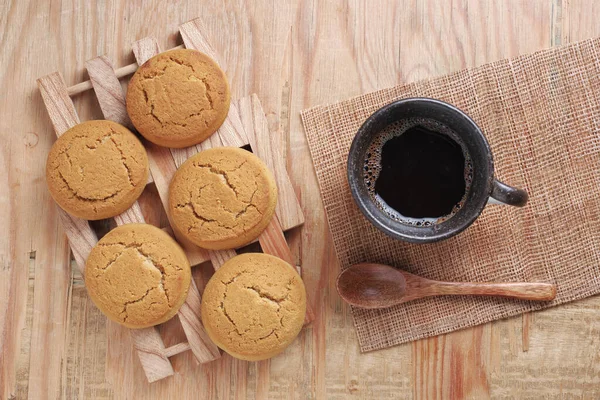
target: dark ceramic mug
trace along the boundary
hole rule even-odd
[[[361,211],[371,223],[387,235],[394,238],[414,243],[423,243],[434,242],[454,236],[470,226],[481,213],[488,202],[504,204],[521,207],[525,205],[529,195],[523,190],[511,187],[495,179],[493,160],[489,145],[482,131],[470,117],[452,105],[438,100],[425,98],[409,98],[394,102],[381,108],[369,117],[357,132],[350,149],[347,166],[348,180],[353,198]],[[364,164],[367,151],[375,135],[392,123],[409,118],[421,118],[436,121],[448,127],[457,134],[472,162],[473,174],[471,184],[461,208],[453,215],[442,222],[426,226],[417,226],[401,222],[392,218],[377,206],[370,195],[364,177]]]

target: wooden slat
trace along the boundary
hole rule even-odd
[[[259,237],[259,241],[262,251],[267,254],[273,255],[280,258],[293,266],[294,264],[293,258],[277,217],[276,216],[271,219],[269,224],[261,234]]]
[[[100,56],[86,62],[86,67],[96,95],[105,119],[111,120],[133,130],[133,126],[127,112],[125,105],[125,97],[119,81],[116,75],[112,64],[106,56]]]
[[[130,208],[121,214],[114,217],[115,220],[118,226],[133,223],[145,223],[145,220],[138,202],[136,201]]]
[[[80,121],[71,99],[67,93],[66,86],[62,77],[57,71],[36,80],[57,137],[61,136],[65,132],[70,128],[78,124]],[[70,245],[75,260],[82,274],[84,273],[85,267],[85,262],[91,250],[98,240],[96,234],[89,225],[88,221],[72,216],[57,206],[57,210]]]
[[[59,216],[70,246],[72,254],[81,273],[84,274],[85,268],[85,262],[92,249],[98,241],[97,235],[90,226],[87,220],[80,219],[72,216],[62,209],[57,205],[57,212]]]
[[[210,148],[223,146],[223,144],[220,135],[216,134],[214,134],[196,146],[199,152],[200,151],[210,149]]]
[[[276,215],[274,216],[268,225],[259,237],[259,241],[262,251],[267,254],[273,255],[282,259],[294,267],[294,261],[290,250],[280,224]],[[314,320],[314,312],[308,297],[307,302],[305,318],[305,325],[308,324]],[[297,267],[299,274],[301,274],[301,268]]]
[[[192,278],[190,287],[186,301],[180,309],[178,313],[179,319],[184,329],[190,348],[194,354],[199,363],[204,363],[218,359],[221,355],[217,346],[211,341],[202,324],[200,311],[201,307],[201,296],[194,280]]]
[[[173,159],[177,168],[183,164],[188,158],[198,152],[196,146],[192,146],[185,148],[173,148],[169,149]]]
[[[152,175],[160,198],[172,227],[175,227],[171,222],[170,214],[168,211],[168,197],[169,185],[177,168],[173,154],[173,150],[181,160],[180,152],[184,149],[169,149],[151,143],[147,143],[147,151],[149,158],[150,170]],[[139,66],[160,52],[160,48],[155,38],[147,37],[133,43],[133,51]],[[186,252],[191,265],[197,265],[209,259],[208,254],[202,249],[192,243],[175,229],[173,229],[175,236]]]
[[[125,98],[116,72],[110,60],[105,56],[99,56],[86,62],[86,68],[90,77],[90,88],[94,88],[94,90],[103,114],[105,118],[116,122],[132,130],[134,129],[125,107]],[[151,173],[148,176],[147,184],[154,182]],[[68,90],[70,95],[72,86]]]
[[[238,103],[241,116],[249,140],[253,151],[259,157],[260,157],[274,174],[278,188],[278,200],[276,208],[276,213],[282,226],[284,231],[304,224],[304,215],[288,174],[284,158],[274,147],[271,142],[272,133],[269,132],[267,120],[258,96],[254,94],[252,96],[241,98]]]
[[[197,18],[180,25],[179,30],[186,48],[195,49],[204,53],[213,59],[225,70],[225,66],[222,59],[219,56],[202,33],[201,23],[199,18]]]
[[[242,147],[250,144],[248,138],[247,132],[245,132],[236,103],[232,101],[227,118],[219,129],[218,133],[222,141],[224,146],[238,147]]]
[[[36,80],[49,116],[57,136],[60,136],[70,128],[80,123],[80,120],[72,102],[67,92],[66,86],[62,77],[57,71]]]
[[[154,382],[173,375],[174,371],[166,353],[164,343],[156,327],[141,329],[131,329],[130,333],[148,382]]]
[[[217,132],[220,137],[224,146],[242,147],[248,144],[248,138],[240,119],[236,104],[232,101],[230,105],[230,109],[227,118]],[[198,50],[208,55],[216,61],[223,70],[226,70],[226,67],[218,55],[213,49],[204,36],[199,28],[199,20],[195,19],[180,26],[180,32],[186,48]]]
[[[116,118],[115,122],[131,124],[127,115],[123,92],[109,60],[105,58],[100,57],[87,63],[89,75],[105,118],[110,119]],[[133,341],[148,381],[159,380],[173,374],[173,367],[165,354],[159,351],[165,347],[156,329],[146,329],[132,335]],[[189,346],[199,360],[205,360],[207,353],[216,352],[216,356],[209,354],[206,361],[211,361],[220,356],[217,347],[208,340],[209,346],[204,346],[207,336],[202,327],[199,317],[194,314],[193,307],[197,303],[196,299],[200,296],[194,283],[190,288],[186,302],[191,299],[192,305],[185,303],[178,312],[188,340]],[[118,226],[130,223],[145,223],[144,217],[138,203],[136,201],[131,208],[115,218]],[[153,345],[157,346],[152,354],[147,352]]]
[[[132,46],[133,51],[138,65],[143,65],[147,60],[160,53],[161,51],[157,41],[154,37],[146,37],[135,42]]]
[[[165,347],[164,343],[156,327],[141,329],[131,329],[130,332],[133,343],[148,381],[153,382],[165,378],[174,374],[173,368],[169,360],[164,351]],[[115,218],[115,221],[119,226],[131,223],[146,223],[137,200],[132,207]]]
[[[237,255],[236,251],[231,249],[232,250],[221,250],[217,251],[211,250],[208,251],[213,268],[216,270],[222,266],[225,262]]]

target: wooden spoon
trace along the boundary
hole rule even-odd
[[[336,286],[339,294],[349,304],[362,308],[374,309],[390,307],[402,303],[425,297],[443,295],[465,295],[496,296],[539,301],[548,301],[554,299],[556,295],[556,286],[548,283],[473,283],[445,282],[430,280],[386,265],[370,263],[364,263],[352,266],[341,273],[338,277]]]

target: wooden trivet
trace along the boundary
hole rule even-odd
[[[304,217],[281,155],[272,148],[266,117],[257,96],[253,95],[231,103],[227,119],[216,133],[200,144],[183,149],[169,149],[144,141],[148,153],[151,175],[149,183],[154,182],[164,208],[168,210],[168,186],[177,168],[191,156],[199,151],[218,146],[250,147],[253,152],[264,161],[275,175],[279,193],[275,216],[258,240],[264,252],[281,258],[293,265],[293,260],[283,232],[304,224]],[[125,109],[125,97],[118,79],[133,74],[139,65],[161,52],[157,42],[154,38],[145,38],[132,44],[137,63],[123,67],[115,71],[109,59],[102,55],[85,63],[90,80],[67,88],[60,73],[55,72],[36,80],[57,136],[80,122],[70,97],[93,88],[105,118],[134,129]],[[131,336],[149,383],[175,374],[169,358],[190,349],[199,363],[210,362],[220,357],[220,351],[207,335],[202,325],[200,315],[200,293],[193,279],[188,296],[178,313],[187,341],[166,348],[156,327],[130,330]],[[98,240],[88,221],[76,218],[57,208],[77,264],[83,275],[87,256]],[[171,232],[184,249],[192,266],[210,260],[215,270],[236,254],[235,250],[208,251],[193,245],[173,228]],[[214,59],[226,71],[226,67],[201,33],[197,20],[192,20],[178,27],[184,42],[183,47],[202,51]],[[139,205],[137,201],[129,210],[114,218],[117,225],[145,222]],[[307,305],[307,324],[312,318],[312,309]]]

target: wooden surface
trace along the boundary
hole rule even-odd
[[[497,322],[372,353],[360,355],[349,310],[335,293],[335,279],[339,271],[331,243],[298,112],[302,109],[400,83],[413,81],[548,47],[600,35],[600,4],[593,0],[419,1],[211,1],[182,3],[109,1],[105,2],[0,0],[0,187],[0,224],[4,229],[0,242],[0,398],[212,398],[418,398],[600,398],[600,298],[596,297],[527,316]],[[75,263],[71,265],[66,237],[44,181],[45,158],[55,137],[35,81],[39,77],[59,70],[68,86],[85,80],[85,62],[104,53],[117,67],[132,63],[131,43],[146,36],[156,36],[162,49],[179,45],[178,25],[200,16],[205,34],[225,63],[235,99],[257,92],[265,112],[275,147],[283,156],[306,217],[305,227],[289,235],[294,263],[302,266],[307,288],[315,306],[315,321],[285,353],[266,363],[241,363],[223,356],[215,368],[195,367],[186,369],[190,352],[172,357],[176,376],[148,386],[141,370],[122,372],[118,366],[139,363],[127,337],[119,335],[88,299]],[[82,120],[101,117],[101,110],[90,91],[75,98],[75,108]],[[166,225],[166,217],[148,212],[161,202],[156,191],[149,190],[139,202],[147,222]],[[210,277],[210,265],[203,265],[196,282],[202,283]],[[167,349],[178,343],[170,336],[164,338]]]

